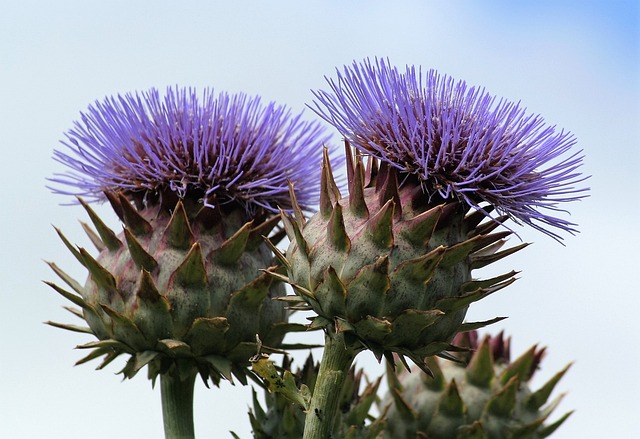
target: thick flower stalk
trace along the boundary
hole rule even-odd
[[[510,359],[510,339],[503,337],[502,333],[494,337],[486,336],[480,341],[476,331],[456,335],[453,343],[470,350],[457,353],[458,361],[439,361],[435,358],[427,359],[434,376],[428,376],[423,373],[403,371],[397,376],[393,370],[388,370],[390,392],[380,404],[387,413],[385,426],[384,439],[426,437],[435,439],[466,438],[508,438],[512,437],[538,439],[550,436],[573,412],[567,413],[551,423],[547,423],[552,413],[563,398],[562,394],[549,402],[551,394],[570,366],[565,368],[536,390],[531,389],[529,384],[543,357],[546,349],[533,346],[514,361]]]
[[[55,157],[71,169],[53,179],[55,192],[82,196],[94,200],[108,200],[125,227],[119,235],[109,228],[83,199],[79,198],[97,231],[84,227],[100,253],[96,258],[83,248],[76,248],[58,231],[66,246],[90,273],[84,287],[51,262],[51,267],[72,291],[50,284],[57,291],[80,308],[71,311],[88,323],[88,328],[49,322],[63,328],[93,334],[98,340],[78,347],[92,352],[78,363],[104,356],[100,369],[122,354],[130,356],[122,372],[129,379],[147,365],[150,379],[161,378],[166,437],[193,437],[192,401],[195,376],[217,384],[223,378],[246,382],[250,357],[255,353],[257,335],[267,351],[279,346],[286,331],[291,330],[283,304],[270,299],[284,294],[284,287],[262,271],[273,263],[273,256],[261,237],[269,235],[279,221],[276,208],[291,209],[288,181],[297,182],[304,207],[312,205],[317,194],[317,168],[324,139],[318,125],[305,123],[282,107],[261,105],[258,98],[205,91],[200,100],[191,89],[168,89],[163,98],[156,90],[108,99],[91,107],[67,134],[66,148],[55,151]]]
[[[559,239],[559,234],[538,224],[570,232],[575,230],[570,222],[538,212],[540,208],[559,209],[558,203],[582,198],[585,190],[572,187],[583,178],[577,170],[582,158],[570,151],[574,137],[544,127],[539,117],[527,116],[515,105],[494,99],[481,91],[430,72],[425,81],[412,68],[402,75],[383,61],[374,66],[367,62],[363,66],[355,65],[330,83],[333,93],[317,92],[316,112],[337,127],[347,142],[348,195],[341,197],[327,156],[324,160],[319,212],[307,221],[299,213],[290,218],[285,214],[285,226],[291,242],[286,255],[278,254],[288,273],[275,275],[292,285],[297,295],[287,299],[318,314],[310,325],[326,330],[326,346],[306,425],[305,439],[328,437],[337,407],[335,397],[356,354],[365,348],[393,362],[394,353],[404,362],[406,356],[428,373],[424,358],[434,355],[448,356],[446,350],[456,350],[450,343],[456,333],[494,322],[463,323],[469,305],[514,282],[514,271],[486,280],[473,279],[472,272],[526,247],[525,243],[501,251],[511,230],[495,231],[509,218],[531,225]],[[356,148],[355,157],[348,144]]]

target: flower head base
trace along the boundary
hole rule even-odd
[[[367,60],[361,64],[355,63],[338,74],[338,81],[328,80],[333,93],[317,91],[314,111],[334,126],[356,148],[394,166],[401,172],[418,178],[427,196],[431,198],[458,199],[479,210],[487,203],[514,220],[527,224],[557,239],[562,237],[546,227],[550,227],[574,233],[575,224],[539,210],[559,211],[558,203],[582,199],[587,189],[573,186],[585,179],[578,170],[582,163],[581,151],[571,152],[576,141],[572,135],[546,126],[541,116],[529,115],[517,104],[493,97],[485,91],[431,70],[423,77],[420,70],[409,66],[403,74],[381,59],[374,64]]]
[[[565,367],[540,388],[535,390],[530,387],[532,377],[538,368],[546,350],[535,345],[513,361],[510,357],[510,340],[501,333],[497,336],[486,336],[480,341],[476,331],[457,334],[452,343],[464,349],[456,355],[460,362],[439,361],[435,358],[427,359],[433,373],[432,377],[416,372],[410,374],[403,371],[397,375],[389,369],[388,374],[390,391],[381,405],[388,409],[384,438],[411,437],[450,438],[487,438],[518,437],[535,439],[549,437],[573,412],[568,412],[555,421],[548,422],[554,410],[562,399],[564,394],[550,400],[551,394],[571,365]]]
[[[58,230],[61,239],[90,275],[83,287],[51,262],[52,269],[73,292],[51,283],[52,288],[79,307],[72,312],[88,324],[80,327],[57,323],[51,325],[95,335],[98,340],[80,347],[92,351],[81,363],[104,355],[103,367],[122,354],[131,356],[122,372],[129,379],[147,365],[150,378],[178,374],[181,381],[196,373],[215,383],[234,377],[246,384],[248,359],[256,349],[256,335],[268,348],[277,348],[290,328],[284,304],[271,299],[284,294],[284,287],[263,271],[272,265],[273,255],[261,237],[270,235],[280,220],[275,211],[292,209],[289,184],[297,182],[304,205],[295,209],[309,208],[319,194],[317,165],[323,152],[320,126],[291,118],[288,111],[273,104],[262,107],[258,98],[205,92],[200,102],[192,89],[168,90],[164,98],[155,90],[140,94],[121,96],[96,103],[67,135],[72,154],[55,151],[55,158],[72,169],[52,181],[74,188],[70,192],[55,188],[55,192],[108,200],[125,228],[117,236],[80,197],[96,229],[84,228],[99,251],[97,258],[71,244]]]
[[[181,198],[192,198],[210,206],[232,202],[241,205],[250,212],[259,208],[276,211],[278,206],[286,210],[290,207],[288,180],[295,182],[299,190],[298,198],[305,207],[315,204],[318,194],[316,179],[322,152],[321,144],[326,140],[318,123],[303,122],[299,115],[292,117],[290,111],[273,103],[263,106],[258,97],[248,97],[244,94],[230,95],[223,93],[215,96],[212,90],[205,89],[200,100],[193,89],[168,89],[164,97],[156,90],[108,98],[93,105],[66,135],[68,140],[62,143],[71,151],[55,150],[54,158],[72,169],[53,178],[55,193],[80,195],[89,200],[104,199],[104,192],[119,192],[136,201],[149,203],[174,194]]]

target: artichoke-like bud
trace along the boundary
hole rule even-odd
[[[370,408],[378,399],[377,393],[380,383],[380,378],[373,382],[369,381],[362,369],[357,370],[353,365],[349,370],[339,397],[339,418],[335,423],[332,437],[346,439],[376,439],[384,429],[384,417],[375,418],[369,414]],[[277,391],[264,391],[265,408],[259,403],[257,391],[253,390],[253,409],[249,412],[254,439],[289,438],[298,438],[303,437],[305,417],[304,407],[288,398],[284,393]],[[306,386],[313,393],[318,373],[319,367],[310,354],[303,366],[292,373],[297,389]],[[292,361],[285,356],[282,366],[282,370],[291,372]],[[365,382],[363,388],[363,378]]]
[[[549,402],[549,397],[570,366],[565,367],[537,390],[530,389],[529,382],[539,366],[546,349],[533,346],[514,361],[510,361],[509,338],[505,339],[501,332],[497,337],[486,336],[479,343],[476,331],[457,335],[454,342],[472,350],[458,353],[458,362],[439,360],[433,357],[427,360],[434,377],[418,372],[408,373],[405,369],[398,375],[388,369],[389,386],[390,390],[381,405],[388,409],[384,438],[407,438],[460,439],[464,438],[485,439],[512,438],[540,439],[550,436],[573,412],[567,413],[551,423],[546,422],[562,399],[563,394]]]
[[[579,152],[570,153],[576,139],[570,134],[545,127],[542,117],[527,114],[519,105],[495,98],[484,91],[430,70],[425,78],[417,68],[409,67],[402,73],[383,60],[367,61],[344,68],[336,80],[329,80],[330,91],[316,91],[315,112],[335,127],[356,150],[355,159],[347,146],[348,196],[342,197],[332,177],[331,165],[325,156],[319,212],[306,223],[301,214],[284,222],[291,242],[283,261],[289,274],[283,278],[293,285],[301,300],[319,315],[311,325],[332,328],[351,335],[380,358],[395,352],[421,365],[424,358],[450,348],[449,343],[456,333],[482,324],[462,324],[468,305],[512,283],[515,271],[486,280],[473,279],[471,272],[524,248],[526,243],[499,251],[510,231],[494,231],[508,220],[530,225],[559,240],[560,236],[547,226],[574,234],[575,224],[555,216],[560,203],[582,199],[587,189],[573,186],[586,178],[577,171],[583,159]]]
[[[187,207],[179,200],[171,213],[162,206],[137,210],[124,195],[108,194],[109,199],[124,225],[124,231],[116,236],[86,203],[82,202],[98,232],[94,233],[85,227],[101,253],[95,258],[83,248],[75,249],[59,230],[61,238],[90,274],[83,288],[52,263],[52,267],[76,294],[51,284],[58,291],[82,309],[82,317],[90,326],[81,330],[94,334],[99,340],[78,347],[92,352],[79,363],[104,355],[103,367],[123,353],[131,356],[122,372],[129,379],[148,364],[151,379],[175,366],[186,374],[196,369],[205,381],[211,379],[216,385],[223,376],[231,381],[233,373],[241,382],[246,383],[245,367],[255,348],[256,333],[267,347],[278,347],[286,330],[286,313],[282,304],[269,299],[284,294],[284,287],[258,271],[272,264],[272,255],[260,239],[277,221],[262,222],[257,218],[249,219],[243,210],[224,212],[195,205]]]
[[[320,161],[322,137],[319,125],[304,123],[273,103],[263,107],[258,98],[205,91],[200,101],[193,89],[169,89],[163,98],[155,89],[141,94],[119,96],[94,105],[67,135],[66,151],[55,151],[55,158],[71,169],[51,181],[73,189],[53,188],[56,193],[73,194],[91,200],[108,200],[125,227],[120,235],[111,230],[81,198],[96,231],[84,226],[100,253],[96,258],[83,248],[76,248],[59,232],[67,247],[90,274],[83,287],[54,264],[49,264],[71,291],[52,284],[53,288],[82,309],[71,311],[86,321],[88,327],[50,323],[63,328],[94,334],[99,340],[79,346],[92,352],[79,363],[104,356],[100,369],[123,353],[131,356],[121,373],[130,378],[147,364],[150,378],[170,372],[183,380],[199,373],[205,381],[236,377],[245,384],[249,359],[256,349],[256,334],[266,349],[278,347],[290,326],[282,303],[270,299],[284,293],[283,286],[262,271],[273,265],[273,255],[261,237],[269,235],[279,221],[278,208],[291,209],[288,181],[298,181],[304,206],[312,205],[318,193],[314,160]]]
[[[452,348],[450,341],[457,332],[479,327],[492,322],[462,323],[469,304],[513,283],[515,271],[487,280],[473,280],[471,271],[496,261],[523,248],[526,244],[499,251],[510,231],[493,232],[500,224],[494,221],[483,221],[485,214],[471,210],[461,202],[426,198],[419,183],[407,177],[401,186],[395,169],[383,163],[379,168],[376,159],[370,159],[366,166],[361,156],[354,157],[347,143],[347,171],[349,195],[342,199],[333,177],[328,154],[323,165],[320,211],[306,222],[298,214],[293,220],[285,216],[285,227],[291,241],[286,256],[279,255],[288,272],[287,280],[299,295],[288,300],[304,303],[317,314],[310,327],[326,327],[349,336],[363,347],[371,350],[379,360],[384,356],[393,362],[392,353],[398,353],[404,362],[404,355],[425,369],[424,358]]]

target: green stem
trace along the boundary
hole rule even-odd
[[[346,345],[343,333],[337,334],[328,330],[325,336],[325,346],[308,413],[305,420],[304,439],[327,439],[332,437],[334,422],[338,416],[339,404],[346,377],[355,357],[359,351],[352,346]]]
[[[194,388],[196,376],[195,372],[185,380],[181,380],[177,373],[168,373],[160,375],[162,405],[165,436],[166,439],[192,439],[195,437],[194,432],[193,409]]]

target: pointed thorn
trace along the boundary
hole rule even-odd
[[[270,239],[264,236],[262,236],[262,238],[267,245],[269,247],[276,257],[283,265],[288,271],[291,270],[291,265],[283,253],[272,243]]]
[[[463,417],[466,409],[463,401],[460,395],[455,379],[454,379],[446,386],[445,391],[440,400],[437,409],[448,417],[457,418]]]
[[[171,247],[182,250],[186,250],[190,248],[195,241],[187,214],[182,201],[178,201],[174,209],[169,222],[164,230],[162,239]]]
[[[116,281],[113,275],[101,265],[85,250],[81,248],[80,252],[86,263],[86,267],[90,273],[92,280],[102,288],[108,291],[118,293]]]
[[[475,351],[469,364],[465,369],[465,374],[469,382],[478,387],[486,389],[490,389],[494,376],[494,363],[490,345],[489,338],[485,337],[479,348]]]
[[[250,234],[253,221],[251,221],[246,223],[229,238],[217,249],[211,253],[211,257],[217,262],[224,265],[231,265],[236,264],[245,251]]]
[[[354,173],[355,168],[354,164],[353,155],[353,151],[348,140],[344,138],[345,152],[345,160],[347,175],[348,190],[351,192],[353,191]]]
[[[85,201],[78,197],[78,200],[84,208],[97,231],[104,245],[111,251],[116,251],[121,248],[122,242],[117,237],[114,231],[110,229],[90,207]]]
[[[51,262],[45,261],[50,268],[55,272],[57,276],[61,279],[79,295],[83,295],[84,289],[76,280],[71,277],[58,267],[55,263]]]
[[[307,261],[309,261],[309,252],[308,245],[304,238],[300,229],[295,222],[292,222],[286,214],[281,210],[281,215],[282,219],[287,235],[292,243],[295,242],[299,251],[300,251]]]
[[[382,205],[392,199],[395,204],[395,219],[398,220],[402,217],[402,206],[399,191],[399,187],[397,177],[397,172],[395,168],[388,165],[385,166],[384,180],[380,186],[376,188],[379,199],[379,204]]]
[[[70,242],[64,235],[59,228],[53,226],[56,232],[65,245],[68,249],[79,262],[84,266],[86,266],[86,263],[81,255],[79,250],[74,246],[70,243]]]
[[[152,227],[142,216],[123,194],[119,194],[119,200],[123,216],[123,222],[131,231],[135,236],[140,237],[151,233]]]
[[[564,415],[558,420],[551,424],[545,427],[541,430],[538,432],[541,438],[545,438],[549,436],[566,421],[567,418],[572,415],[574,411],[570,411]]]
[[[170,285],[175,282],[186,288],[204,288],[208,283],[206,271],[201,249],[200,245],[197,241],[191,248],[184,260],[171,276],[169,283]]]
[[[321,176],[320,201],[320,211],[323,216],[329,216],[331,213],[333,204],[340,199],[340,194],[334,178],[332,172],[327,148],[324,148],[323,157],[323,162]]]
[[[146,301],[154,303],[162,299],[163,297],[159,292],[153,279],[149,271],[143,269],[141,271],[136,292],[135,291],[136,296]]]
[[[334,248],[342,252],[348,252],[351,246],[351,243],[346,231],[341,204],[336,203],[330,218],[327,230],[327,238]]]
[[[401,278],[406,276],[410,279],[424,283],[428,282],[439,265],[446,251],[446,247],[440,246],[427,254],[419,257],[402,262],[393,271],[392,276],[400,276]]]
[[[364,188],[364,166],[361,157],[358,156],[355,165],[353,180],[349,184],[349,208],[353,215],[359,218],[367,218],[369,215],[369,211],[365,201]]]
[[[292,204],[292,208],[294,215],[294,219],[298,225],[301,230],[304,226],[306,221],[301,209],[300,205],[298,203],[293,184],[289,179],[288,181],[289,193]]]
[[[535,344],[519,357],[508,365],[506,369],[501,373],[500,379],[501,383],[505,384],[514,377],[521,382],[526,382],[530,376],[531,369],[534,364],[538,347]]]
[[[93,231],[89,225],[83,221],[79,221],[81,226],[92,243],[99,253],[100,252],[104,251],[107,247],[97,233]]]
[[[570,368],[572,364],[571,362],[562,370],[556,374],[539,389],[531,394],[527,399],[526,402],[527,407],[532,410],[539,410],[543,405],[547,403],[548,399],[555,388],[557,384]]]
[[[467,230],[472,230],[476,228],[483,220],[489,217],[489,215],[494,209],[493,205],[489,205],[481,209],[476,209],[471,212],[465,216],[464,220],[464,224]]]
[[[128,228],[124,228],[124,234],[131,257],[138,268],[146,270],[150,272],[155,270],[158,265],[158,263],[142,246],[135,236],[130,232]]]
[[[366,226],[366,232],[372,242],[379,248],[384,249],[392,247],[394,243],[393,224],[394,216],[394,212],[396,208],[394,200],[390,199],[382,206],[378,212],[367,221]]]
[[[481,268],[512,254],[513,254],[529,245],[529,243],[524,243],[511,248],[506,250],[488,255],[471,255],[471,268],[476,269]]]
[[[323,164],[326,164],[329,179],[328,182],[330,186],[331,191],[334,198],[334,203],[341,199],[341,194],[337,185],[334,178],[329,156],[329,150],[325,147],[323,150]]]
[[[252,229],[251,230],[247,246],[248,249],[253,249],[262,244],[261,238],[262,239],[267,236],[275,246],[284,238],[284,233],[281,229],[279,232],[283,234],[282,238],[275,235],[269,236],[272,231],[281,221],[281,216],[277,214],[270,217]]]
[[[509,417],[516,405],[516,397],[519,384],[519,379],[515,376],[506,382],[504,387],[487,402],[487,411],[500,417]]]
[[[430,240],[433,233],[438,222],[443,209],[443,205],[439,205],[420,214],[410,219],[400,223],[400,229],[403,236],[416,246],[426,246]]]
[[[469,232],[469,234],[477,235],[478,234],[486,234],[491,232],[497,228],[502,225],[509,219],[509,215],[504,215],[498,217],[489,219],[488,221],[477,226],[473,231]]]
[[[112,208],[120,220],[120,221],[124,222],[124,217],[122,208],[117,194],[113,192],[104,191],[103,193],[109,202]]]

